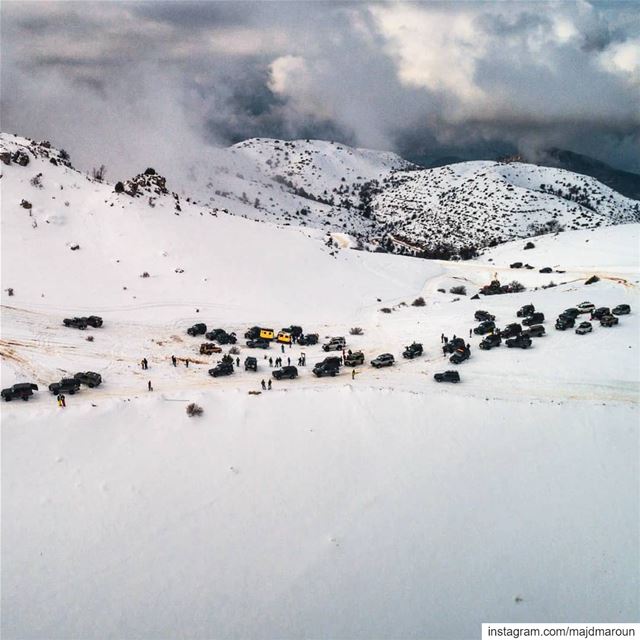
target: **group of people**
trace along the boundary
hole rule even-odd
[[[272,380],[268,378],[268,382],[264,382],[266,381],[263,379],[261,381],[261,386],[262,390],[271,390],[272,388]]]
[[[64,394],[58,394],[57,398],[58,406],[61,407],[66,407],[66,399]]]

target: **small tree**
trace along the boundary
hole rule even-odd
[[[417,307],[422,307],[426,305],[425,301],[423,297],[418,297],[412,302],[412,306]]]
[[[352,327],[349,332],[351,336],[352,335],[363,335],[364,332],[362,328],[360,327]]]
[[[93,168],[92,171],[92,178],[99,182],[103,182],[104,179],[106,174],[106,168],[104,164],[103,164],[98,168]]]
[[[521,292],[525,290],[525,286],[521,283],[515,280],[513,281],[507,285],[510,291],[514,293]]]
[[[458,285],[460,286],[455,286],[450,288],[450,293],[452,294],[461,295],[465,295],[467,294],[466,287],[463,285]]]
[[[203,408],[195,403],[189,403],[186,408],[186,412],[189,417],[201,416],[204,412]]]

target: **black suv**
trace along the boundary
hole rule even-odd
[[[80,388],[81,384],[80,381],[74,378],[62,378],[59,382],[55,383],[51,383],[48,388],[52,394],[56,395],[60,393],[68,393],[73,396]]]
[[[442,348],[444,354],[451,353],[455,351],[460,348],[465,348],[466,344],[463,338],[458,337],[451,340],[444,344]]]
[[[285,379],[295,379],[298,375],[298,369],[294,366],[285,366],[280,369],[275,370],[271,373],[273,377],[278,380]]]
[[[234,370],[233,364],[226,362],[220,362],[215,368],[209,369],[208,373],[213,377],[225,376],[233,374]]]
[[[608,315],[612,314],[611,313],[610,309],[607,307],[601,307],[592,311],[591,314],[592,319],[599,319],[603,316]]]
[[[234,332],[228,333],[223,329],[215,329],[205,333],[205,339],[212,341],[217,341],[220,345],[229,344],[235,344],[237,341],[236,335]]]
[[[561,316],[571,317],[575,319],[576,318],[580,315],[580,311],[578,309],[574,307],[575,308],[569,308],[564,310],[560,315]]]
[[[345,366],[353,366],[362,365],[365,359],[364,355],[361,350],[355,352],[349,353],[345,356],[344,361]]]
[[[319,338],[318,334],[312,334],[304,334],[299,337],[297,341],[298,344],[304,346],[310,345],[314,345],[318,343]]]
[[[85,330],[88,325],[87,318],[83,317],[75,317],[73,318],[65,318],[63,321],[64,326],[69,327]]]
[[[517,312],[517,317],[521,317],[523,318],[531,315],[535,312],[535,308],[533,304],[529,304],[521,307]]]
[[[38,386],[33,383],[17,383],[8,388],[1,390],[1,397],[7,402],[17,398],[27,401],[33,395],[33,391],[38,391]]]
[[[569,316],[561,315],[556,319],[555,326],[556,330],[560,330],[563,331],[569,328],[574,328],[575,324],[575,319]]]
[[[506,326],[499,332],[500,338],[510,338],[522,333],[522,326],[518,323],[511,323]]]
[[[484,335],[491,332],[495,329],[495,322],[491,321],[484,321],[477,327],[473,329],[474,334],[479,335]]]
[[[502,340],[501,339],[500,335],[492,334],[485,337],[480,343],[479,348],[485,350],[489,350],[494,347],[500,346]]]
[[[466,360],[470,358],[470,351],[466,346],[463,348],[458,348],[448,360],[453,364],[459,364]]]
[[[95,372],[89,371],[85,372],[80,372],[75,374],[74,378],[81,383],[84,384],[90,388],[96,387],[100,385],[102,381],[101,375]]]
[[[187,329],[187,334],[191,336],[196,336],[205,334],[207,330],[206,324],[202,323],[198,323]]]
[[[531,326],[545,321],[544,313],[537,312],[525,318],[521,323],[525,326]]]
[[[402,354],[404,358],[408,359],[412,359],[419,356],[423,355],[423,344],[414,342],[406,347]]]
[[[460,382],[460,376],[458,372],[453,370],[449,370],[444,372],[434,374],[434,380],[438,382],[449,382],[456,383]]]
[[[531,347],[532,343],[531,337],[525,334],[521,334],[513,338],[507,340],[506,344],[508,348],[520,348],[525,349]]]
[[[313,369],[313,373],[318,377],[327,376],[334,376],[338,374],[340,369],[341,361],[340,357],[327,357],[322,361],[316,364]]]
[[[615,315],[625,315],[630,313],[630,306],[627,304],[622,304],[617,306],[612,310],[612,314]]]
[[[257,358],[256,358],[252,356],[249,356],[245,358],[244,363],[244,368],[246,372],[248,370],[257,371],[258,367]]]
[[[246,341],[246,346],[250,348],[257,348],[266,349],[270,348],[270,341],[260,338],[252,339]]]
[[[541,325],[532,325],[527,330],[523,331],[521,335],[527,336],[530,338],[536,337],[540,337],[545,335],[545,328]]]
[[[619,319],[615,316],[610,314],[608,315],[604,315],[600,317],[600,322],[601,326],[606,327],[611,327],[619,324]]]
[[[486,311],[482,310],[477,310],[474,314],[474,318],[478,321],[480,322],[485,321],[494,321],[496,317]]]
[[[102,327],[103,323],[103,319],[101,317],[92,315],[93,316],[90,316],[85,318],[87,325],[88,325],[94,328],[98,328]]]

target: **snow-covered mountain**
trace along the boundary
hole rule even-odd
[[[29,402],[2,403],[3,561],[2,636],[7,638],[304,637],[335,638],[474,637],[483,621],[625,621],[637,612],[638,472],[639,224],[611,224],[537,237],[526,251],[524,240],[506,242],[469,261],[444,261],[349,250],[342,223],[320,224],[335,208],[294,192],[315,183],[317,168],[291,166],[293,187],[280,183],[247,151],[224,151],[230,160],[212,175],[213,202],[148,169],[118,185],[102,183],[72,168],[67,155],[27,139],[1,136],[2,388],[19,381],[36,382],[41,388]],[[242,333],[249,325],[302,325],[307,332],[346,336],[349,349],[364,351],[366,363],[335,377],[315,378],[310,366],[327,356],[319,346],[253,350],[238,341],[240,366],[226,379],[206,375],[218,356],[202,356],[185,329],[196,321]],[[516,309],[530,303],[546,315],[546,334],[529,349],[480,350],[473,312],[484,307],[501,327],[516,320]],[[618,326],[583,335],[553,329],[555,315],[587,299],[599,306],[632,305]],[[353,186],[365,178],[406,194],[424,172],[405,172],[392,157],[379,165],[373,160],[353,164]],[[470,176],[490,189],[497,182],[532,194],[537,180],[510,173],[527,167],[476,163]],[[103,374],[103,385],[67,397],[67,408],[59,408],[46,386],[58,378],[88,369]],[[461,385],[437,385],[432,374],[455,367],[442,355],[441,335],[466,337],[473,356],[459,367]],[[272,378],[268,356],[296,360],[304,350],[308,363],[294,381],[274,381],[273,390],[261,392],[260,380]],[[384,193],[372,194],[380,221],[340,208],[345,219],[365,232],[388,226]],[[496,278],[505,283],[519,279],[525,292],[471,299],[481,286]],[[101,329],[81,331],[62,326],[62,317],[95,313],[105,318]],[[368,364],[379,353],[395,354],[395,366],[378,370]],[[404,345],[421,341],[425,354],[411,361],[400,356]],[[299,217],[276,208],[309,202],[315,213]],[[194,401],[205,410],[200,418],[188,418],[184,407]],[[613,218],[623,206],[605,196],[602,204]],[[242,370],[247,355],[258,356],[258,373]],[[466,184],[464,174],[444,175],[443,182]],[[535,269],[511,269],[514,261],[529,262]],[[335,229],[333,244],[325,241],[328,228]],[[301,222],[314,216],[320,229]],[[558,218],[569,221],[572,204]],[[475,171],[491,174],[483,183]]]

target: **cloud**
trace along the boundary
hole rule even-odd
[[[253,136],[329,138],[372,148],[386,148],[417,156],[454,155],[478,157],[509,149],[532,149],[555,145],[590,154],[630,170],[640,171],[640,90],[639,85],[640,17],[625,3],[560,3],[508,2],[497,3],[189,2],[7,2],[2,3],[1,109],[4,129],[48,139],[68,149],[77,163],[86,168],[104,162],[118,176],[150,164],[180,164],[181,149],[223,145]]]

